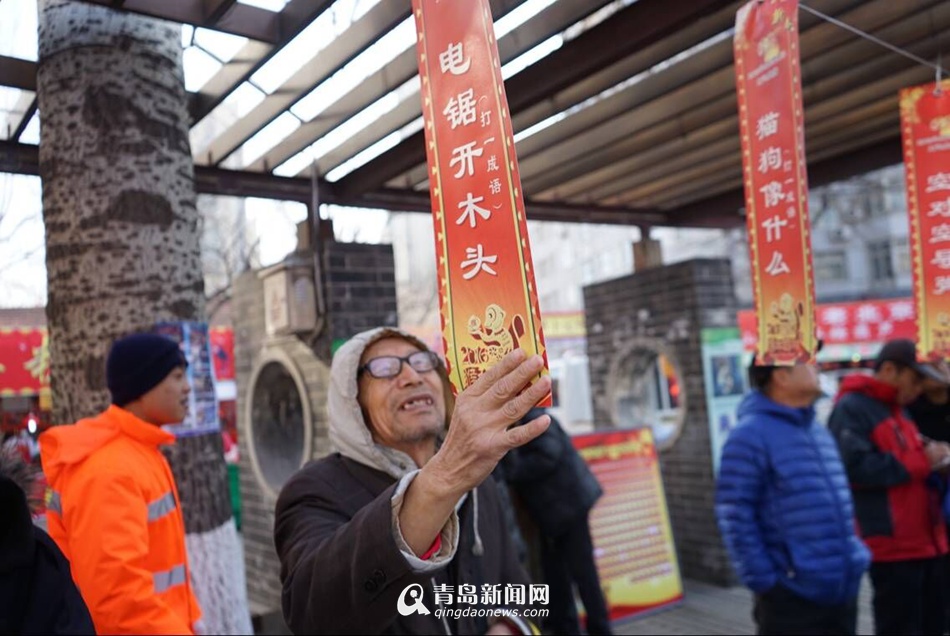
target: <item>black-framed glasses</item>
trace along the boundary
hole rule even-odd
[[[429,372],[438,367],[440,362],[438,356],[432,351],[416,351],[404,357],[392,356],[383,356],[372,358],[357,370],[359,375],[366,371],[371,376],[378,379],[389,379],[397,376],[401,373],[403,362],[408,363],[411,368],[419,373]]]

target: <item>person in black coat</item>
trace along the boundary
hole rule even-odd
[[[33,524],[27,494],[32,484],[31,471],[14,452],[4,448],[0,453],[0,634],[95,634],[95,628],[87,608],[71,577],[69,564],[55,543],[44,531]]]
[[[541,563],[545,581],[550,587],[550,617],[545,623],[546,631],[556,634],[578,634],[580,630],[572,589],[575,583],[587,614],[586,628],[589,634],[612,634],[607,606],[597,573],[588,521],[589,511],[603,493],[601,486],[573,445],[570,438],[553,416],[548,431],[526,445],[509,451],[503,461],[504,475],[537,526],[541,539]],[[527,422],[544,414],[544,409],[531,409],[523,421]]]

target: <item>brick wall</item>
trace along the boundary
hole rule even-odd
[[[330,337],[332,342],[343,341],[361,331],[380,326],[394,326],[398,325],[393,252],[391,246],[348,243],[329,243],[325,253],[327,305],[330,316]]]
[[[235,282],[233,298],[238,425],[241,460],[242,532],[244,543],[248,593],[252,614],[262,617],[280,611],[279,565],[273,544],[273,526],[276,497],[275,489],[264,485],[252,465],[249,443],[251,439],[248,405],[253,375],[265,359],[276,359],[289,366],[305,386],[310,409],[311,458],[319,458],[329,451],[326,402],[331,344],[346,339],[360,331],[381,325],[395,325],[397,316],[393,254],[391,246],[336,243],[326,244],[324,256],[324,288],[327,309],[327,328],[315,343],[306,343],[295,337],[268,338],[265,333],[263,285],[256,272],[245,273]]]
[[[713,510],[714,482],[701,354],[701,328],[734,326],[736,322],[736,304],[729,260],[700,259],[647,270],[625,277],[586,287],[584,293],[590,374],[595,424],[600,428],[616,427],[611,373],[615,374],[623,353],[637,343],[656,342],[671,358],[678,369],[686,406],[683,427],[674,445],[661,453],[661,468],[681,570],[684,577],[725,585],[733,583],[735,579],[716,524]]]

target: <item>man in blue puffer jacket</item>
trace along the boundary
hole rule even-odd
[[[731,559],[742,582],[755,593],[754,615],[760,634],[854,634],[856,630],[857,597],[862,577],[870,562],[870,553],[855,532],[851,494],[836,444],[829,432],[815,420],[813,404],[822,395],[815,365],[777,367],[752,365],[749,375],[753,390],[739,406],[739,425],[732,431],[724,447],[716,493],[716,516]]]

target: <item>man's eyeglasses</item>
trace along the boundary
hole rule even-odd
[[[404,357],[392,356],[382,356],[370,359],[358,369],[358,375],[367,372],[371,376],[378,379],[389,379],[397,376],[401,373],[403,362],[408,363],[411,368],[419,373],[427,372],[436,368],[440,362],[438,356],[432,351],[417,351]]]

